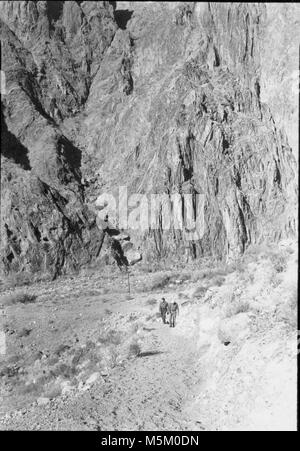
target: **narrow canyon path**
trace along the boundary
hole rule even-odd
[[[126,430],[168,430],[177,431],[200,430],[206,429],[199,418],[192,418],[186,409],[187,404],[193,400],[193,393],[197,394],[201,382],[199,378],[201,362],[195,343],[196,318],[190,317],[189,310],[183,307],[180,312],[177,325],[174,329],[162,323],[160,319],[147,322],[142,330],[140,355],[129,360],[125,360],[123,364],[117,366],[106,376],[99,380],[86,391],[76,393],[63,399],[59,398],[52,401],[50,406],[36,406],[27,410],[26,414],[15,417],[13,421],[14,429],[45,430]]]
[[[186,403],[192,395],[193,388],[198,383],[196,354],[191,339],[183,336],[167,326],[160,323],[156,323],[143,345],[143,350],[140,356],[132,363],[120,370],[112,374],[105,388],[104,396],[97,407],[97,415],[98,426],[103,430],[185,430],[202,429],[201,425],[194,422],[186,417],[183,411]],[[96,388],[93,395],[97,395]]]
[[[67,399],[63,409],[65,414],[59,419],[61,408],[57,412],[57,421],[55,428],[110,430],[170,430],[174,431],[195,430],[204,430],[203,424],[189,417],[184,408],[192,398],[200,383],[198,369],[199,363],[192,335],[185,335],[185,330],[189,325],[189,319],[182,308],[176,329],[172,329],[158,321],[149,324],[144,329],[145,335],[140,356],[114,369],[102,384],[96,384],[88,391],[72,399]]]

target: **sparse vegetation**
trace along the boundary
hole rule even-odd
[[[160,275],[156,275],[152,283],[151,287],[151,291],[153,291],[165,288],[168,284],[170,281],[170,276],[166,275],[164,275],[158,274]]]
[[[194,297],[197,299],[201,299],[205,294],[206,293],[208,288],[206,287],[201,286],[199,287],[194,291],[193,296]]]
[[[239,300],[235,299],[231,304],[227,305],[225,312],[225,317],[228,318],[232,317],[240,313],[245,313],[249,311],[250,309],[250,305],[249,301],[245,300]]]
[[[222,286],[225,281],[225,277],[220,276],[216,276],[212,281],[212,285],[215,285],[219,287]]]
[[[130,357],[134,357],[138,356],[141,352],[141,348],[139,343],[134,339],[130,345],[129,346],[129,351],[128,356]]]
[[[33,277],[31,274],[23,272],[19,272],[21,273],[15,273],[8,276],[6,280],[8,286],[12,288],[21,286],[28,285],[33,282]]]
[[[0,299],[0,304],[5,305],[3,306],[8,306],[21,303],[22,304],[34,303],[37,298],[37,296],[33,294],[26,293],[21,291],[22,292],[17,292],[1,296]]]
[[[271,261],[274,268],[277,273],[281,273],[285,271],[287,266],[287,260],[286,255],[285,255],[282,253],[278,254],[272,254],[271,257]]]
[[[276,312],[276,316],[278,320],[283,322],[290,328],[294,330],[297,328],[297,313],[298,299],[298,295],[296,287],[289,293],[287,301],[279,306]]]
[[[109,330],[109,331],[103,334],[98,338],[98,342],[104,345],[111,345],[109,344],[117,345],[121,344],[122,340],[121,334],[117,331],[113,330]]]
[[[274,273],[276,274],[273,274],[270,280],[270,284],[273,288],[277,288],[282,282],[282,281],[278,273]]]
[[[147,299],[146,304],[152,306],[157,305],[157,300],[154,298],[150,298],[152,299]]]
[[[200,280],[204,280],[208,281],[214,278],[221,277],[223,277],[225,282],[225,276],[226,276],[235,270],[233,266],[231,265],[225,265],[221,267],[210,268],[194,271],[192,275],[191,274],[191,279],[194,283]]]

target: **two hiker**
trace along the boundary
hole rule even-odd
[[[170,315],[169,320],[170,327],[175,327],[176,319],[178,313],[179,315],[179,307],[177,303],[176,302],[172,302],[170,303],[166,302],[165,298],[162,298],[162,300],[159,307],[160,312],[163,323],[166,324],[166,317],[168,313]]]

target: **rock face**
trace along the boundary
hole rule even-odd
[[[97,227],[94,214],[89,208],[103,192],[116,193],[119,186],[127,186],[129,194],[164,193],[169,204],[172,193],[204,195],[204,232],[198,240],[186,240],[183,231],[161,229],[161,210],[154,216],[155,230],[133,231],[134,239],[146,249],[148,257],[163,257],[184,249],[194,257],[206,254],[230,258],[240,255],[249,244],[269,239],[273,241],[296,231],[296,154],[294,86],[298,79],[292,76],[297,68],[297,40],[295,36],[299,29],[299,9],[297,5],[276,5],[276,15],[272,8],[263,4],[233,4],[181,2],[91,2],[3,1],[0,6],[2,54],[2,67],[6,80],[6,91],[2,98],[2,155],[1,244],[2,266],[5,271],[40,270],[55,275],[86,263],[99,255],[104,235]],[[273,35],[279,45],[274,47]]]

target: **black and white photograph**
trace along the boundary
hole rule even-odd
[[[0,369],[0,431],[95,431],[98,447],[118,447],[200,445],[200,432],[251,431],[297,431],[298,285],[298,184],[300,7],[298,3],[121,1],[0,1],[1,72]]]

